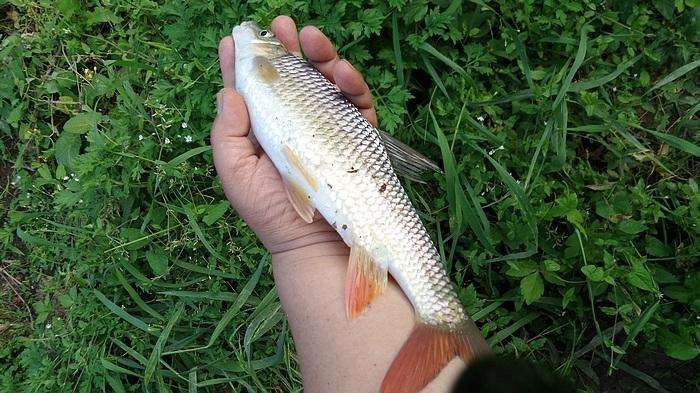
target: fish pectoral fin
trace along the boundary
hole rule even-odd
[[[428,173],[437,172],[441,172],[441,169],[431,160],[404,143],[400,141],[383,131],[378,130],[395,171],[400,175],[404,176],[412,180],[420,182],[424,182],[424,178]]]
[[[284,145],[282,149],[284,155],[287,161],[293,169],[296,172],[303,178],[312,190],[316,191],[318,187],[318,183],[315,178],[311,175],[310,171],[306,167],[297,153],[291,148],[287,145]]]
[[[300,186],[288,180],[284,180],[285,189],[289,200],[295,210],[304,221],[308,223],[312,223],[315,209],[308,196]]]
[[[385,291],[387,285],[388,277],[387,268],[380,266],[373,260],[371,255],[365,248],[355,244],[351,249],[346,279],[345,295],[346,313],[348,319],[352,319],[362,313],[365,309],[374,299]]]

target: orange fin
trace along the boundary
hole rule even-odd
[[[303,164],[298,154],[293,151],[288,145],[284,145],[282,150],[287,160],[294,169],[301,175],[311,188],[312,190],[317,191],[318,183],[308,170]]]
[[[351,249],[346,279],[345,295],[346,309],[346,314],[348,319],[354,318],[363,312],[373,299],[382,294],[386,288],[388,278],[387,273],[387,269],[379,266],[372,258],[368,251],[358,245],[354,245]]]
[[[313,218],[315,210],[308,196],[301,187],[289,181],[285,180],[284,183],[288,198],[295,210],[305,222],[309,223],[313,222]]]
[[[473,322],[469,320],[456,329],[443,328],[422,323],[418,323],[392,363],[383,381],[381,388],[381,393],[417,393],[436,377],[440,372],[454,357],[459,356],[469,365],[477,357],[491,354],[490,348]]]

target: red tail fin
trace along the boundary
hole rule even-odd
[[[420,323],[416,326],[394,360],[382,383],[381,393],[417,393],[438,375],[452,358],[459,356],[469,365],[475,357],[490,354],[491,350],[472,321],[468,321],[457,329],[451,330]]]

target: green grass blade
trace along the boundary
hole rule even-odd
[[[502,305],[504,303],[501,301],[495,301],[490,304],[472,315],[471,319],[476,322],[485,317],[492,312]]]
[[[645,94],[651,93],[653,91],[664,86],[669,83],[674,81],[679,78],[691,71],[700,66],[700,59],[684,65],[678,68],[655,83]]]
[[[399,84],[403,86],[405,84],[404,75],[404,64],[401,51],[400,42],[400,33],[398,27],[396,11],[392,15],[392,42],[396,65],[397,69],[396,70],[397,77]]]
[[[488,140],[491,142],[499,145],[503,143],[502,139],[497,136],[491,131],[481,123],[472,118],[471,116],[467,115],[466,118],[467,122]]]
[[[143,310],[155,318],[159,320],[164,320],[164,317],[162,315],[147,304],[145,302],[139,295],[136,291],[128,282],[119,269],[115,269],[114,273],[120,283],[125,289],[135,303]]]
[[[236,298],[236,294],[229,292],[211,292],[181,291],[164,291],[158,293],[169,296],[173,296],[186,299],[200,300],[221,301],[234,301]]]
[[[538,241],[538,230],[534,212],[527,196],[520,185],[508,172],[504,167],[490,156],[486,151],[475,145],[470,143],[473,148],[481,153],[494,167],[502,180],[508,189],[515,198],[517,203],[522,211],[527,224],[531,231],[532,232],[535,243]]]
[[[489,339],[487,340],[490,346],[494,346],[509,337],[519,329],[533,321],[539,317],[539,315],[535,313],[530,313],[516,322],[509,326],[501,330]]]
[[[700,157],[700,147],[689,141],[682,138],[677,137],[671,134],[664,133],[644,128],[644,127],[631,123],[625,122],[624,124],[637,129],[644,131],[653,135],[662,141],[670,145],[671,146],[697,157]]]
[[[452,247],[450,255],[445,259],[446,267],[449,271],[451,267],[452,258],[451,257],[459,237],[465,230],[464,224],[466,223],[474,232],[481,244],[494,254],[496,252],[491,242],[488,224],[484,226],[481,216],[485,219],[485,215],[475,196],[471,199],[472,203],[468,203],[460,178],[460,174],[457,170],[455,159],[447,139],[430,108],[429,112],[437,137],[437,141],[441,151],[445,173],[445,183],[449,210],[453,221],[450,226],[451,227]]]
[[[240,278],[239,276],[218,270],[211,269],[201,266],[196,265],[191,263],[178,260],[174,260],[174,265],[190,271],[198,273],[209,276],[213,276],[237,280]]]
[[[155,345],[151,354],[148,359],[144,373],[144,384],[148,385],[153,376],[157,365],[160,361],[161,354],[163,347],[169,336],[172,329],[179,319],[184,310],[184,303],[181,302],[177,304],[167,324],[161,333]]]
[[[196,370],[194,370],[189,373],[188,380],[188,393],[197,393],[198,388],[197,387],[197,374]]]
[[[573,63],[556,97],[552,106],[553,110],[557,108],[567,92],[569,92],[572,81],[575,75],[585,58],[587,48],[588,36],[587,36],[590,26],[585,24],[581,29],[579,43],[576,55]]]
[[[535,91],[534,81],[533,80],[528,58],[526,50],[521,41],[518,33],[514,31],[514,40],[519,59],[523,69],[524,74],[526,78],[528,86],[530,90]]]
[[[700,100],[690,108],[684,115],[679,120],[676,125],[676,130],[681,130],[687,123],[700,109]]]
[[[439,51],[427,42],[423,42],[419,47],[424,51],[430,54],[441,61],[445,64],[459,73],[463,75],[467,72],[460,66],[448,57],[439,52]]]
[[[190,158],[197,155],[211,150],[211,146],[201,146],[189,150],[181,154],[169,161],[166,165],[170,168],[174,168],[176,167]]]
[[[579,92],[599,87],[611,82],[633,65],[642,57],[642,53],[629,60],[623,63],[619,64],[615,71],[602,77],[596,79],[583,81],[574,83],[570,86],[569,91],[572,92]]]
[[[99,301],[103,303],[110,311],[131,324],[136,327],[150,334],[157,334],[157,329],[152,328],[146,323],[140,319],[130,314],[120,307],[108,299],[107,299],[105,295],[97,289],[93,289],[93,292]]]
[[[632,327],[627,337],[621,347],[621,348],[625,353],[631,343],[642,330],[644,326],[648,323],[651,318],[656,312],[660,305],[660,300],[657,300],[645,310],[639,318]],[[612,366],[615,367],[619,364],[622,358],[623,354],[621,352],[616,358]]]
[[[525,89],[527,90],[522,90],[515,93],[504,96],[503,97],[486,101],[482,101],[473,103],[472,106],[477,107],[485,106],[498,105],[515,101],[519,101],[535,97],[533,91],[529,89]]]
[[[187,216],[190,224],[196,235],[202,243],[207,250],[215,257],[223,262],[227,262],[227,259],[218,253],[211,245],[204,234],[200,226],[198,225],[197,220],[193,212],[186,206],[181,206]]]
[[[145,366],[147,362],[147,359],[141,354],[120,340],[113,337],[109,339],[131,356],[137,360],[143,365]]]
[[[111,362],[105,358],[101,358],[101,363],[104,368],[118,373],[131,375],[133,376],[140,377],[140,375],[130,370],[126,369]]]
[[[248,299],[257,285],[268,257],[262,257],[256,270],[254,273],[242,289],[234,302],[226,312],[216,326],[207,346],[213,345],[224,330]]]
[[[426,70],[438,87],[446,97],[450,97],[439,75],[428,58],[424,56],[421,56],[425,66]]]

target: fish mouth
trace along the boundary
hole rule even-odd
[[[234,27],[233,32],[235,33],[237,30],[242,32],[245,31],[252,31],[255,36],[257,36],[260,32],[262,30],[256,22],[252,21],[245,21]]]

